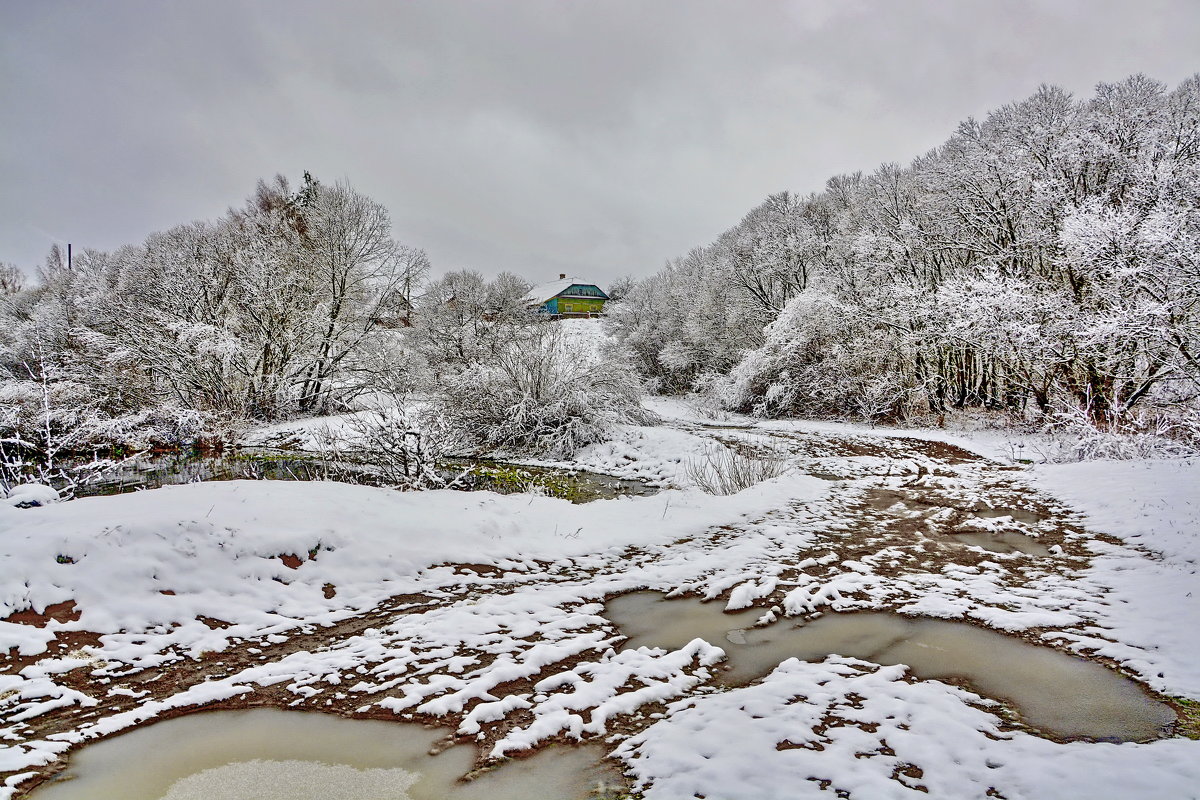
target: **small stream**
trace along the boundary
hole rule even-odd
[[[218,454],[180,452],[140,454],[111,469],[100,478],[75,490],[76,497],[112,495],[164,486],[209,481],[238,480],[330,480],[332,475],[352,474],[356,481],[368,485],[381,485],[381,481],[373,475],[369,462],[359,464],[331,463],[319,457],[301,452],[258,449],[242,449]],[[619,497],[655,494],[657,489],[642,481],[580,470],[569,470],[524,465],[492,460],[451,459],[438,470],[448,480],[468,472],[454,488],[471,491],[486,490],[505,494],[533,491],[579,503]]]
[[[199,482],[248,479],[257,480],[321,480],[326,473],[323,462],[293,454],[279,454],[255,451],[242,451],[218,454],[209,454],[186,452],[150,453],[140,454],[107,471],[98,479],[75,489],[76,497],[112,495],[164,486]]]

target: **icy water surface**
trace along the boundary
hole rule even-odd
[[[248,479],[259,480],[321,480],[325,474],[324,466],[319,460],[283,455],[264,455],[246,453],[196,454],[185,452],[140,454],[114,468],[92,483],[76,488],[75,493],[79,497],[117,494],[172,485],[209,481]]]
[[[1051,551],[1036,538],[1016,530],[997,529],[982,531],[975,530],[950,531],[950,536],[933,538],[940,543],[949,542],[976,547],[1001,554],[1021,553],[1041,557],[1051,556]],[[899,516],[926,520],[931,515],[948,512],[948,508],[931,504],[888,490],[876,490],[868,496],[868,501],[875,509]],[[1042,517],[1031,511],[1017,508],[999,507],[957,512],[986,520],[1007,520],[1036,528]],[[950,514],[958,509],[949,509]]]
[[[965,544],[977,546],[989,551],[1004,554],[1018,552],[1043,557],[1051,555],[1051,551],[1037,539],[1017,532],[1009,531],[997,531],[995,532],[970,532],[966,533],[958,532],[952,534],[953,539]]]
[[[261,710],[202,713],[162,722],[87,747],[72,756],[63,780],[46,785],[31,794],[31,800],[532,800],[579,800],[604,796],[601,786],[615,786],[620,773],[600,764],[604,750],[596,748],[552,747],[530,758],[515,760],[466,784],[457,780],[472,768],[476,750],[460,744],[433,756],[428,754],[448,732],[413,724],[345,719],[313,713]]]
[[[997,508],[990,508],[978,509],[971,512],[974,516],[986,519],[1012,518],[1014,520],[1028,525],[1035,526],[1044,519],[1041,515],[1025,509],[1002,507]]]
[[[904,664],[920,679],[961,679],[981,695],[1009,702],[1028,725],[1061,738],[1118,741],[1147,741],[1162,736],[1162,729],[1176,719],[1169,707],[1154,700],[1134,682],[1100,665],[964,623],[880,613],[830,613],[803,625],[787,619],[762,628],[752,628],[762,609],[725,614],[720,603],[703,603],[692,599],[666,600],[657,592],[638,592],[611,599],[604,614],[630,639],[623,647],[657,646],[674,650],[699,637],[726,650],[728,668],[717,679],[725,685],[740,685],[765,675],[789,657],[816,662],[833,653],[885,665]]]

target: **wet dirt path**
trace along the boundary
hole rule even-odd
[[[1096,624],[1105,603],[1088,584],[1074,586],[1094,555],[1092,544],[1106,539],[1083,529],[1059,503],[1028,488],[1019,469],[995,464],[951,445],[914,439],[756,430],[747,431],[680,425],[683,429],[750,453],[761,447],[784,455],[794,468],[831,484],[824,502],[788,504],[747,525],[714,528],[704,535],[658,547],[628,548],[618,557],[583,557],[556,563],[447,565],[428,593],[394,597],[372,610],[326,627],[304,626],[282,635],[233,642],[226,650],[194,659],[170,653],[160,666],[135,672],[105,661],[100,638],[85,632],[62,636],[39,658],[8,653],[0,662],[0,676],[42,666],[67,654],[86,654],[92,662],[56,675],[58,684],[89,699],[30,714],[17,697],[0,698],[5,738],[18,748],[68,741],[34,770],[0,772],[0,784],[19,779],[19,798],[63,769],[71,752],[89,741],[200,709],[272,707],[313,710],[348,717],[426,722],[443,728],[446,740],[479,744],[483,767],[496,743],[530,741],[533,749],[595,735],[548,729],[539,736],[523,736],[547,718],[542,710],[555,702],[555,676],[591,676],[610,664],[621,634],[602,614],[605,599],[640,589],[668,591],[756,609],[767,619],[810,616],[829,611],[891,611],[908,615],[951,617],[1051,647],[1105,636]],[[642,702],[615,702],[640,689],[647,667],[641,664],[613,684],[596,708],[574,709],[583,720],[611,704],[599,729],[620,736],[644,730],[663,706],[651,694]],[[685,692],[711,682],[700,656],[652,664]],[[495,647],[468,646],[453,630],[465,608],[485,617]],[[723,566],[694,568],[696,554],[730,553]],[[539,625],[523,626],[531,596],[542,604]],[[495,713],[477,713],[484,704],[497,704]],[[511,755],[531,752],[514,746]]]

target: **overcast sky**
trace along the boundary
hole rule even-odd
[[[297,2],[0,0],[0,259],[32,270],[54,241],[109,249],[181,222],[218,216],[250,194],[258,178],[282,173],[297,182],[305,169],[327,182],[344,179],[391,210],[396,239],[427,249],[437,272],[470,267],[489,274],[508,269],[537,282],[565,272],[603,282],[624,274],[645,275],[693,246],[710,242],[771,192],[817,190],[833,174],[909,160],[944,140],[961,120],[1026,96],[1047,82],[1081,94],[1140,70],[1172,86],[1200,69],[1200,3],[1195,0],[1064,1],[682,2]]]

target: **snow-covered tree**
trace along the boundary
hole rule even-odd
[[[724,235],[631,288],[609,317],[614,331],[636,355],[636,364],[666,392],[716,386],[732,407],[772,414],[907,415],[974,407],[1048,415],[1069,405],[1097,426],[1121,428],[1138,418],[1195,413],[1200,392],[1200,270],[1200,76],[1187,79],[1174,90],[1138,74],[1120,82],[1099,85],[1093,97],[1080,101],[1057,87],[1043,86],[1032,97],[961,125],[944,144],[904,166],[886,164],[873,172],[834,177],[816,196],[773,195]]]

